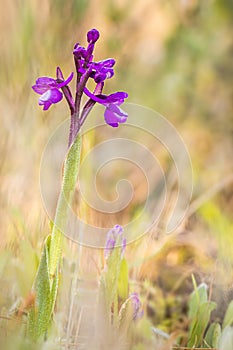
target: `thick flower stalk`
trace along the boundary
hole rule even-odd
[[[92,29],[87,34],[87,40],[88,44],[86,48],[76,43],[73,50],[76,74],[72,73],[65,80],[60,67],[56,68],[56,78],[48,77],[44,76],[37,79],[35,84],[31,87],[36,93],[40,95],[38,102],[46,112],[52,105],[61,101],[64,95],[70,111],[70,126],[68,148],[67,156],[64,163],[64,171],[62,184],[57,206],[51,234],[46,240],[37,274],[33,288],[36,295],[36,302],[34,307],[29,314],[29,332],[35,340],[47,332],[52,316],[56,298],[59,273],[58,275],[62,252],[63,231],[65,232],[68,208],[71,202],[78,174],[81,149],[81,139],[79,131],[91,110],[96,103],[102,104],[105,108],[104,117],[106,123],[112,127],[116,127],[127,120],[127,114],[120,107],[124,101],[128,96],[126,92],[117,92],[107,95],[102,93],[106,80],[114,76],[114,70],[115,60],[111,58],[96,62],[93,59],[94,46],[99,38],[99,33],[96,29]],[[92,92],[87,88],[88,80],[93,80],[96,85]],[[75,92],[73,95],[69,85],[73,79],[76,75]],[[82,100],[83,94],[89,98],[82,108]]]

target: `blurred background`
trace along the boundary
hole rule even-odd
[[[144,247],[140,256],[134,251],[128,253],[132,263],[132,276],[137,278],[145,297],[149,317],[167,331],[172,331],[175,323],[171,319],[185,313],[185,304],[179,298],[192,289],[190,276],[193,272],[198,279],[216,287],[212,289],[216,300],[221,299],[222,311],[232,297],[233,271],[232,267],[233,235],[232,212],[233,208],[232,161],[233,148],[232,85],[232,56],[233,52],[232,25],[233,2],[229,0],[134,0],[69,0],[33,0],[4,2],[0,0],[2,11],[0,26],[0,113],[1,117],[0,140],[1,164],[0,171],[1,191],[0,246],[0,270],[1,286],[0,301],[1,313],[8,309],[17,298],[25,297],[30,290],[34,276],[43,239],[49,231],[48,220],[41,201],[39,185],[39,173],[41,154],[51,133],[69,115],[65,102],[54,106],[47,112],[43,112],[37,103],[38,96],[30,89],[37,77],[45,75],[55,77],[55,68],[59,65],[67,78],[73,68],[72,48],[77,41],[85,46],[87,30],[96,27],[102,34],[95,51],[95,59],[100,60],[106,57],[113,57],[117,60],[115,77],[106,84],[106,92],[121,90],[129,92],[129,102],[140,104],[156,110],[173,123],[183,138],[191,155],[194,174],[193,202],[185,228],[161,245],[157,242]],[[219,309],[215,317],[222,317]]]

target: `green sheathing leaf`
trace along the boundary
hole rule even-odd
[[[207,286],[203,283],[197,287],[193,276],[194,289],[195,287],[194,292],[191,294],[189,302],[189,313],[188,313],[191,323],[189,329],[189,336],[188,347],[197,347],[202,345],[203,341],[203,337],[209,322],[211,313],[216,307],[216,305],[214,302],[208,301]]]
[[[189,334],[188,348],[189,347],[197,347],[202,345],[202,342],[204,334],[209,322],[211,313],[216,307],[216,304],[213,302],[206,302],[199,306],[198,310],[197,310],[196,314],[191,323]]]
[[[129,274],[127,261],[125,260],[127,259],[123,258],[120,265],[120,268],[118,282],[118,294],[120,298],[124,300],[128,297],[129,287],[128,274]]]
[[[52,315],[56,298],[58,285],[58,268],[51,283],[50,277],[49,270],[49,262],[48,264],[50,243],[51,238],[52,237],[48,236],[45,242],[44,247],[42,254],[40,263],[34,285],[34,291],[36,295],[34,307],[30,310],[28,322],[29,328],[28,328],[30,336],[35,340],[41,337],[48,330]]]
[[[221,336],[221,327],[219,323],[212,323],[208,329],[208,330],[205,337],[205,344],[206,348],[218,348]]]
[[[120,273],[122,272],[121,279],[126,279],[125,278],[125,274],[127,269],[127,262],[121,262],[125,260],[121,257],[122,251],[119,240],[117,240],[114,248],[111,253],[107,259],[106,266],[102,273],[100,281],[99,298],[99,302],[106,311],[106,316],[109,323],[113,319],[116,326],[118,322],[118,303],[119,283]],[[124,289],[120,290],[125,293]],[[123,281],[121,280],[120,285]]]
[[[81,138],[78,136],[71,147],[67,155],[64,166],[64,173],[61,191],[59,196],[54,223],[55,224],[51,224],[52,232],[50,237],[49,235],[45,241],[39,266],[33,288],[35,295],[35,306],[29,311],[28,320],[28,331],[31,337],[35,341],[44,335],[45,335],[49,328],[56,300],[59,278],[59,274],[58,272],[61,259],[62,249],[62,243],[63,235],[61,230],[65,229],[67,218],[68,210],[72,197],[74,191],[79,169],[81,148]]]
[[[62,231],[64,232],[66,228],[68,210],[71,202],[74,191],[79,169],[81,153],[81,136],[78,135],[69,150],[64,164],[64,172],[62,186],[57,205],[54,223],[51,236],[50,257],[49,256],[50,275],[53,276],[54,275],[61,255],[63,234],[62,235]]]
[[[208,301],[207,286],[206,284],[200,284],[197,288],[195,280],[193,278],[194,288],[195,288],[190,297],[188,305],[189,305],[189,310],[188,315],[191,320],[195,315],[200,305]]]
[[[106,298],[108,309],[111,308],[112,303],[115,301],[115,298],[117,294],[118,286],[118,280],[120,271],[121,261],[121,248],[119,247],[114,249],[113,250],[107,260],[107,269],[105,272],[104,276],[106,291]],[[118,242],[116,242],[117,246]]]
[[[233,328],[229,326],[227,326],[223,331],[220,341],[219,346],[219,350],[232,350],[233,348]]]
[[[233,323],[233,299],[228,306],[228,308],[227,308],[223,322],[223,329],[228,326],[231,326]]]

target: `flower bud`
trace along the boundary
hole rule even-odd
[[[99,38],[100,34],[99,33],[96,29],[94,29],[90,30],[87,34],[87,42],[90,43],[94,44]]]

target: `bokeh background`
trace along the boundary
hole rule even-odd
[[[232,219],[233,201],[232,172],[233,167],[232,66],[233,43],[232,34],[232,22],[233,4],[231,0],[134,0],[72,0],[68,1],[56,0],[17,0],[6,2],[0,0],[2,12],[0,27],[0,112],[1,118],[0,141],[1,164],[0,169],[1,191],[0,244],[0,306],[2,315],[21,297],[25,297],[30,290],[34,276],[43,239],[49,231],[48,220],[41,201],[39,186],[40,159],[46,142],[53,131],[69,114],[65,102],[54,106],[46,113],[37,105],[37,97],[30,88],[36,78],[42,75],[55,76],[55,68],[59,65],[67,77],[73,69],[72,47],[78,41],[85,45],[87,31],[94,27],[100,31],[101,37],[96,47],[95,56],[97,60],[113,56],[117,61],[115,78],[106,84],[106,91],[126,90],[129,94],[129,102],[140,104],[156,110],[173,123],[183,138],[191,155],[194,174],[193,204],[183,229],[164,243],[153,242],[150,246],[144,245],[139,256],[137,251],[128,252],[132,267],[132,276],[136,278],[145,297],[146,309],[150,318],[163,329],[170,332],[179,327],[180,315],[185,315],[185,295],[192,289],[191,272],[200,282],[204,281],[211,286],[215,298],[221,305],[215,317],[220,318],[233,293],[232,282],[233,223]]]

